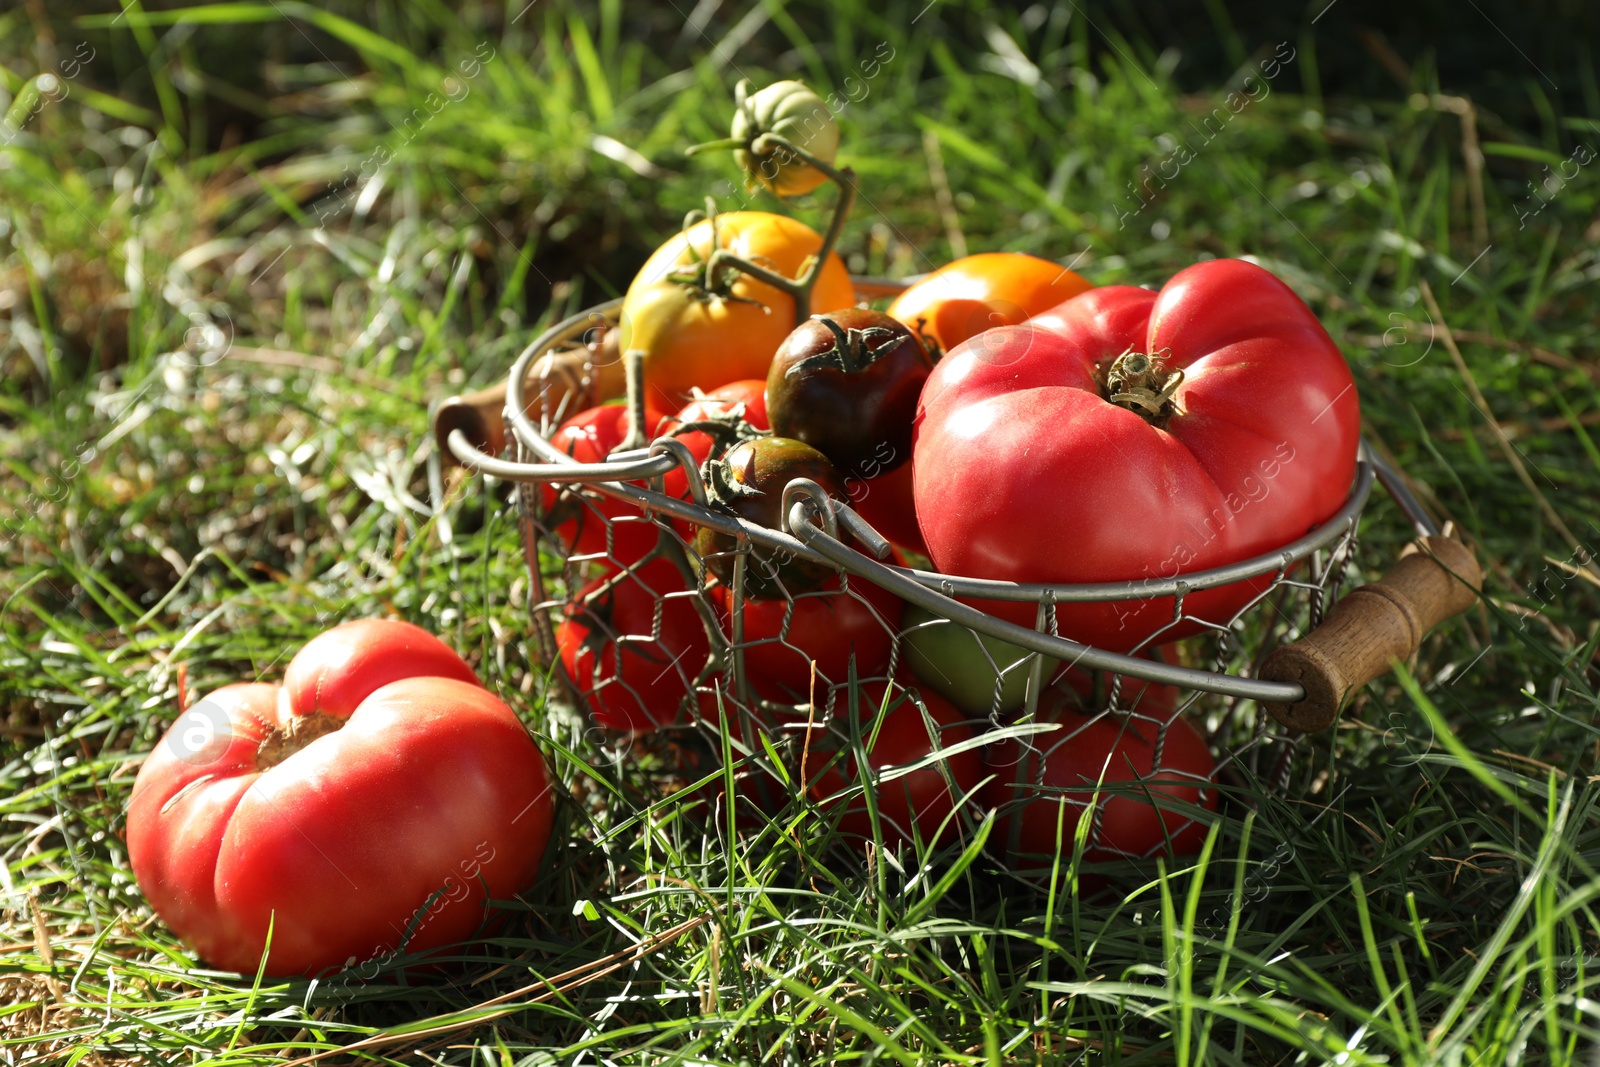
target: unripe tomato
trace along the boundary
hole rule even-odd
[[[998,252],[976,254],[952,261],[910,287],[892,302],[886,313],[937,344],[935,357],[994,326],[1017,325],[1093,287],[1089,281],[1051,261],[1023,253]]]
[[[662,410],[674,410],[690,398],[690,391],[744,378],[765,378],[773,355],[796,323],[793,298],[781,290],[731,269],[715,279],[704,277],[715,226],[716,246],[790,279],[799,276],[822,246],[822,237],[800,221],[771,213],[739,211],[703,220],[660,245],[636,276],[626,295],[620,319],[621,350],[644,350],[645,378],[652,404]],[[811,293],[810,309],[825,311],[853,306],[856,295],[843,261],[830,252]],[[692,282],[675,281],[673,277],[694,275]]]
[[[1023,706],[1034,654],[1014,645],[977,632],[916,605],[908,605],[904,611],[902,642],[906,666],[923,685],[943,695],[964,712],[976,716],[1015,711]],[[1059,670],[1059,661],[1046,658],[1041,681],[1047,686]]]
[[[827,164],[833,164],[841,139],[836,121],[821,97],[798,80],[779,81],[747,96],[747,83],[741,82],[737,88],[737,108],[732,122],[731,137],[750,143],[764,133],[775,134]],[[809,193],[827,180],[825,174],[780,147],[761,156],[744,148],[735,150],[735,158],[747,174],[781,198]]]
[[[825,727],[817,727],[803,749],[805,764],[804,779],[812,799],[827,811],[843,806],[838,825],[841,834],[862,846],[873,840],[872,821],[865,795],[843,798],[844,790],[858,782],[873,792],[880,827],[886,844],[920,839],[926,842],[943,841],[960,828],[959,819],[953,814],[984,778],[983,760],[979,749],[965,750],[910,772],[886,778],[890,772],[922,761],[935,752],[971,739],[974,733],[962,713],[931,691],[911,690],[897,683],[877,682],[862,686],[858,706],[860,721],[856,726],[863,745],[870,739],[863,763],[860,745],[853,744],[847,704]],[[881,708],[884,717],[873,732]]]
[[[708,488],[718,508],[742,519],[772,529],[782,529],[783,493],[790,480],[808,478],[834,497],[844,497],[843,479],[823,455],[802,442],[780,437],[764,437],[739,444],[721,460],[708,465]],[[745,572],[744,595],[753,600],[795,595],[822,587],[837,572],[827,565],[798,557],[782,558],[778,551],[752,546]],[[694,547],[714,575],[726,586],[733,586],[736,538],[704,526],[696,533]]]

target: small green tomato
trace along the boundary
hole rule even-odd
[[[749,144],[766,133],[780,137],[830,166],[836,157],[841,135],[833,115],[821,97],[797,80],[778,81],[750,95],[747,81],[741,81],[736,89],[736,107],[731,130],[731,137]],[[747,148],[735,149],[735,158],[754,182],[758,182],[780,197],[799,196],[814,190],[826,180],[825,174],[780,146],[759,155]]]

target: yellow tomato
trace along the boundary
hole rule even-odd
[[[699,278],[703,286],[672,280],[674,276],[695,273],[712,254],[712,223],[703,220],[663,244],[649,259],[630,285],[621,314],[621,348],[643,350],[648,401],[663,410],[677,410],[696,387],[708,391],[731,381],[765,377],[774,353],[796,324],[794,302],[787,292],[744,274],[714,279]],[[717,247],[788,278],[797,277],[822,245],[821,236],[798,220],[763,212],[735,212],[716,216]],[[855,305],[854,290],[842,260],[831,252],[813,288],[810,311],[815,314]]]
[[[907,289],[888,308],[887,314],[936,342],[944,352],[993,326],[1018,324],[1092,288],[1092,284],[1074,272],[1048,260],[1022,253],[980,253],[953,261]]]

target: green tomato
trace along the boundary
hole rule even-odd
[[[841,136],[833,115],[824,100],[801,82],[792,80],[776,82],[752,94],[747,81],[741,81],[736,88],[736,108],[730,135],[749,144],[765,133],[783,138],[828,165],[834,163]],[[779,149],[759,155],[745,148],[735,150],[735,158],[750,177],[782,198],[810,193],[827,179],[823,173],[792,153]]]
[[[907,664],[917,679],[969,714],[986,716],[994,709],[998,689],[998,712],[1011,712],[1024,706],[1034,653],[967,628],[917,606],[908,604],[903,615],[902,644]],[[1046,658],[1042,681],[1047,684],[1059,669],[1059,661]]]

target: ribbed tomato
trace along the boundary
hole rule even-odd
[[[135,782],[127,818],[127,844],[132,872],[157,913],[208,965],[252,975],[264,960],[268,976],[313,975],[357,962],[373,971],[400,953],[416,953],[469,939],[489,922],[488,900],[509,898],[528,884],[537,868],[552,824],[554,797],[544,759],[511,708],[481,686],[468,665],[438,638],[407,622],[381,619],[345,623],[309,641],[290,662],[283,685],[249,682],[221,687],[184,713],[145,761]]]
[[[936,367],[922,393],[914,452],[914,485],[919,523],[933,562],[947,573],[1028,583],[1085,583],[1165,579],[1250,558],[1285,545],[1330,518],[1345,500],[1355,472],[1360,418],[1353,378],[1338,348],[1307,306],[1273,274],[1241,260],[1213,260],[1187,268],[1157,292],[1122,286],[1094,289],[1019,327],[999,327],[955,349]],[[1173,600],[1143,598],[1120,602],[1058,604],[1060,634],[1104,648],[1123,650],[1195,634],[1198,622],[1175,624]],[[1264,588],[1269,576],[1187,595],[1185,614],[1224,624]],[[1032,627],[1034,604],[983,602],[981,608]]]

